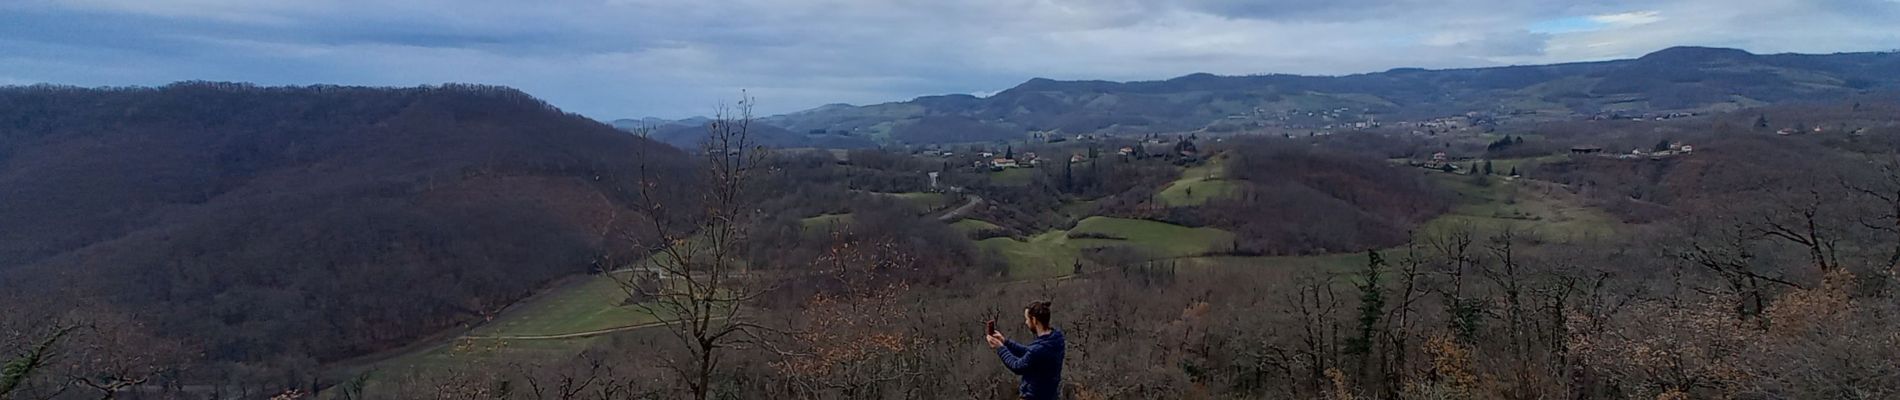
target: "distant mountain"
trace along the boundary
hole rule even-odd
[[[1189,75],[1162,81],[1123,82],[1034,79],[986,98],[963,95],[927,96],[908,101],[863,106],[829,105],[810,110],[764,118],[764,122],[796,132],[843,132],[884,143],[912,144],[985,141],[1028,137],[1027,132],[1057,130],[1066,133],[1170,132],[1276,126],[1320,126],[1361,121],[1418,120],[1474,112],[1523,118],[1557,119],[1608,113],[1704,112],[1900,88],[1900,53],[1784,54],[1758,55],[1731,48],[1676,47],[1628,60],[1543,65],[1439,70],[1404,68],[1375,73],[1335,76],[1264,75],[1246,76]]]
[[[868,138],[855,136],[848,132],[815,131],[802,133],[790,131],[761,121],[753,121],[748,127],[748,139],[759,145],[778,148],[832,148],[845,149],[875,147],[877,143]],[[711,122],[703,118],[698,118],[671,122],[660,125],[632,125],[621,129],[625,131],[634,132],[644,128],[651,139],[687,150],[699,149],[707,134],[707,125]],[[618,122],[628,120],[617,120],[616,127],[622,126]]]
[[[696,116],[683,119],[668,119],[653,117],[648,117],[637,119],[617,119],[608,123],[618,129],[630,131],[645,128],[653,128],[670,125],[699,125],[707,123],[711,121],[708,117]]]
[[[419,88],[273,87],[197,82],[149,88],[0,87],[0,299],[15,295],[103,302],[167,335],[200,346],[207,359],[296,367],[308,356],[322,362],[379,350],[484,317],[557,277],[587,272],[597,257],[633,248],[605,233],[633,228],[631,218],[612,218],[631,204],[629,172],[644,164],[678,177],[689,165],[683,153],[559,110],[511,88],[464,85]]]

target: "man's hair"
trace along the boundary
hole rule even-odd
[[[1051,303],[1048,301],[1035,301],[1026,306],[1026,309],[1031,318],[1046,326],[1050,326],[1051,314],[1050,307]]]

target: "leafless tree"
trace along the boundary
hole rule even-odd
[[[1317,393],[1323,391],[1322,383],[1327,382],[1327,371],[1336,369],[1343,365],[1340,352],[1343,328],[1337,314],[1343,302],[1335,291],[1335,284],[1332,276],[1301,278],[1296,284],[1295,292],[1286,294],[1286,302],[1297,305],[1283,311],[1291,316],[1298,322],[1301,329],[1296,333],[1300,346],[1296,352],[1304,360],[1310,392]]]
[[[1892,274],[1900,274],[1900,154],[1892,154],[1874,165],[1877,178],[1856,180],[1842,179],[1842,184],[1851,192],[1874,201],[1876,209],[1862,216],[1859,222],[1865,227],[1886,234],[1891,241],[1889,255],[1885,266],[1890,268]]]
[[[1411,340],[1419,336],[1419,318],[1415,318],[1418,306],[1430,293],[1426,286],[1430,285],[1425,268],[1426,254],[1414,241],[1405,247],[1405,253],[1397,263],[1398,275],[1395,287],[1397,296],[1394,306],[1386,311],[1387,328],[1384,333],[1383,348],[1386,372],[1384,394],[1388,397],[1397,397],[1403,383],[1408,381],[1408,353],[1416,344]]]
[[[1807,252],[1811,261],[1822,275],[1839,265],[1838,249],[1844,234],[1827,221],[1830,209],[1841,205],[1828,193],[1812,189],[1801,195],[1788,196],[1771,200],[1774,209],[1763,213],[1754,221],[1748,225],[1760,238],[1781,240],[1801,247]]]
[[[649,220],[651,232],[629,235],[630,240],[651,256],[626,274],[608,273],[630,297],[642,299],[633,304],[667,328],[689,352],[688,360],[666,359],[666,363],[687,385],[695,399],[707,399],[726,349],[764,344],[764,337],[774,331],[753,322],[746,313],[746,305],[772,288],[749,273],[744,255],[750,226],[756,217],[754,186],[768,152],[750,137],[752,99],[744,98],[733,109],[722,106],[707,127],[707,137],[700,150],[703,163],[695,186],[683,186],[679,180],[659,176],[662,172],[649,169],[643,153],[637,191],[639,214]],[[674,200],[678,190],[696,190],[699,196],[684,207]],[[642,276],[657,276],[657,279],[638,279]]]
[[[99,399],[112,399],[123,393],[146,387],[156,379],[180,368],[191,359],[191,352],[183,345],[170,339],[152,335],[145,325],[127,316],[106,312],[84,313],[78,318],[87,322],[81,329],[75,332],[78,336],[70,349],[71,355],[66,359],[67,379],[76,386],[94,391]]]
[[[1772,297],[1770,292],[1774,285],[1796,288],[1803,286],[1791,280],[1780,271],[1762,265],[1751,242],[1754,233],[1741,224],[1733,224],[1724,220],[1692,219],[1685,224],[1684,243],[1676,256],[1681,260],[1711,272],[1722,278],[1740,302],[1734,306],[1737,317],[1750,318],[1760,315],[1767,307]]]

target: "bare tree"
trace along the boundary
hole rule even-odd
[[[1867,228],[1884,233],[1891,240],[1889,256],[1886,261],[1886,267],[1893,269],[1890,273],[1900,274],[1900,154],[1891,154],[1875,165],[1877,179],[1856,180],[1842,179],[1842,184],[1851,192],[1874,201],[1876,209],[1862,215],[1860,223]]]
[[[1775,285],[1799,289],[1802,285],[1785,276],[1785,271],[1763,265],[1752,242],[1760,236],[1742,223],[1734,223],[1724,220],[1691,219],[1686,223],[1683,248],[1678,251],[1677,257],[1681,260],[1703,268],[1722,278],[1728,286],[1728,290],[1736,295],[1738,303],[1733,306],[1737,317],[1748,319],[1755,318],[1765,311],[1772,297],[1771,292]]]
[[[150,383],[180,369],[190,361],[192,351],[174,340],[153,335],[145,325],[127,316],[109,312],[86,312],[77,318],[86,321],[69,349],[70,355],[66,361],[67,379],[78,387],[92,390],[101,399],[112,399],[123,393],[148,387]]]
[[[901,298],[912,285],[904,277],[914,266],[914,259],[885,238],[858,238],[835,232],[833,244],[811,267],[829,274],[827,281],[836,288],[810,296],[800,317],[803,327],[791,336],[791,342],[797,350],[773,364],[793,389],[793,396],[804,398],[880,398],[889,394],[880,392],[894,382],[921,376],[918,366],[905,359],[916,356],[921,334],[903,325],[912,315]]]
[[[1466,275],[1476,269],[1480,261],[1474,225],[1463,224],[1426,237],[1426,246],[1444,263],[1438,266],[1438,273],[1443,276],[1444,283],[1438,285],[1447,317],[1445,321],[1462,344],[1472,344],[1477,342],[1476,336],[1482,322],[1481,317],[1485,304],[1480,296],[1471,293],[1467,283]]]
[[[752,99],[744,98],[732,109],[722,106],[707,127],[706,139],[699,155],[703,164],[695,186],[681,187],[679,180],[662,179],[660,170],[650,169],[648,153],[642,155],[637,191],[639,214],[650,220],[649,233],[628,235],[638,248],[652,255],[625,275],[608,273],[635,302],[633,306],[652,316],[678,339],[690,356],[684,360],[668,358],[664,362],[686,383],[694,399],[707,399],[726,349],[760,344],[770,330],[751,321],[744,306],[772,288],[750,274],[744,256],[750,226],[756,217],[755,198],[750,190],[768,153],[750,137]],[[690,205],[677,206],[677,190],[694,190],[700,195]]]
[[[1762,239],[1777,239],[1800,246],[1807,252],[1811,261],[1822,275],[1839,265],[1838,249],[1843,235],[1826,221],[1829,216],[1824,214],[1830,209],[1839,206],[1830,195],[1819,190],[1808,190],[1804,196],[1791,196],[1770,200],[1775,208],[1763,213],[1750,226]]]
[[[1415,241],[1407,244],[1404,255],[1397,264],[1396,302],[1387,312],[1385,319],[1389,322],[1382,341],[1386,354],[1383,358],[1386,363],[1384,396],[1395,399],[1403,389],[1402,385],[1409,380],[1407,357],[1413,346],[1412,339],[1418,336],[1417,303],[1423,301],[1431,292],[1426,286],[1430,285],[1424,251]]]
[[[1309,392],[1318,393],[1325,391],[1323,384],[1330,381],[1327,376],[1330,371],[1335,371],[1342,364],[1340,352],[1341,332],[1343,328],[1336,313],[1343,303],[1335,290],[1335,283],[1332,276],[1305,277],[1298,280],[1294,293],[1288,293],[1285,302],[1297,305],[1281,311],[1296,319],[1300,328],[1296,335],[1300,346],[1296,352],[1305,365]]]

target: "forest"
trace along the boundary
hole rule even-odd
[[[0,187],[0,299],[11,316],[41,323],[67,318],[66,312],[94,315],[119,327],[97,335],[133,335],[149,343],[118,350],[167,349],[168,356],[142,361],[202,380],[309,375],[326,362],[398,346],[481,319],[559,277],[597,269],[598,258],[632,250],[601,231],[634,223],[612,217],[625,202],[617,181],[634,168],[631,155],[640,154],[655,168],[684,172],[683,153],[557,110],[512,88],[467,85],[397,89],[325,86],[269,87],[210,82],[185,82],[156,88],[9,87],[0,93]],[[9,329],[9,336],[36,333]]]

